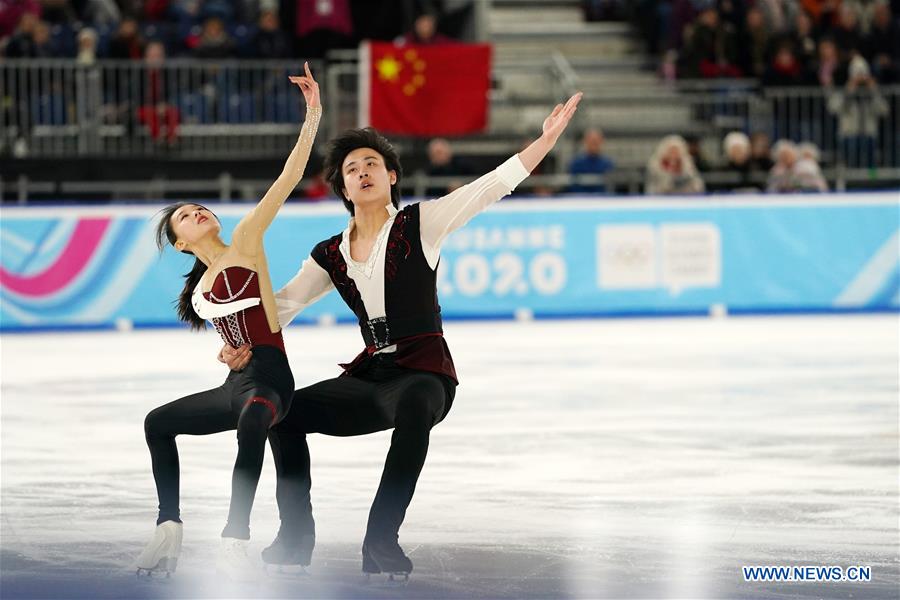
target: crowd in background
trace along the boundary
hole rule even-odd
[[[320,11],[321,0],[3,0],[0,4],[0,56],[11,58],[76,58],[83,64],[99,59],[142,59],[149,44],[159,43],[167,56],[209,59],[277,59],[322,57],[329,49],[355,48],[362,39],[390,40],[406,36],[415,41],[471,36],[473,0],[393,0],[385,2],[362,0],[327,0],[328,12]]]
[[[766,85],[843,85],[848,80],[850,63],[858,56],[869,65],[875,81],[885,84],[900,81],[900,0],[636,0],[639,9],[635,14],[652,53],[662,56],[664,72],[669,76],[697,78],[744,77],[760,79]]]
[[[139,83],[141,102],[130,109],[155,142],[174,145],[181,117],[179,108],[167,103],[159,68],[168,57],[285,59],[321,55],[329,48],[355,47],[363,37],[419,44],[441,43],[470,34],[472,0],[402,0],[374,3],[361,0],[330,0],[331,20],[311,28],[310,14],[317,0],[0,0],[0,55],[9,58],[68,57],[85,66],[103,58],[145,61],[147,78]],[[756,78],[764,87],[815,86],[829,91],[823,106],[834,118],[846,166],[865,167],[873,164],[879,120],[890,110],[878,86],[900,82],[900,0],[634,0],[582,0],[586,20],[638,18],[650,50],[661,57],[663,77],[692,78]],[[813,144],[780,139],[770,146],[769,133],[760,131],[732,131],[722,139],[721,160],[706,160],[698,137],[671,135],[662,138],[645,165],[645,192],[653,194],[701,193],[711,187],[704,179],[706,172],[730,175],[728,190],[783,192],[828,190],[820,165],[821,153]],[[576,178],[566,189],[540,185],[536,193],[606,193],[611,187],[602,179],[615,174],[616,162],[604,151],[605,137],[600,127],[588,127],[580,141],[581,150],[565,170]],[[426,191],[433,196],[455,188],[476,170],[454,154],[448,140],[436,139],[428,143],[426,175],[460,177],[449,186],[433,186]]]

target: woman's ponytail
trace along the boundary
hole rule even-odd
[[[188,273],[184,274],[185,284],[176,301],[175,300],[179,320],[188,324],[195,330],[201,330],[206,328],[206,321],[197,315],[192,306],[192,295],[195,288],[207,270],[207,266],[196,257],[194,265]],[[171,217],[177,210],[183,206],[196,204],[183,202],[168,206],[161,211],[156,227],[156,240],[158,248],[162,253],[167,243],[174,247],[177,238],[171,224]],[[190,251],[183,253],[193,255]]]

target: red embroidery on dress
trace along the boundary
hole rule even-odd
[[[405,229],[409,216],[405,210],[397,214],[396,218],[389,235],[387,243],[385,262],[385,276],[388,281],[394,280],[397,274],[399,266],[398,253],[403,252],[402,260],[408,259],[411,250],[411,246],[405,235]]]
[[[331,278],[335,285],[346,288],[346,292],[353,298],[357,300],[361,300],[361,296],[354,281],[347,274],[347,265],[340,251],[340,238],[338,237],[331,241],[326,247],[326,258],[331,269]],[[348,305],[353,306],[349,301]]]

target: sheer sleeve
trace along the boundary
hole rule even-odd
[[[306,167],[322,113],[322,107],[307,107],[306,117],[297,141],[284,166],[283,170],[262,199],[238,225],[235,229],[233,243],[242,245],[241,249],[247,253],[254,251],[263,234],[271,223],[289,195],[298,184]]]
[[[305,260],[297,274],[282,288],[275,295],[279,324],[285,328],[300,312],[326,295],[334,286],[328,273],[310,257]]]
[[[430,265],[435,268],[441,244],[448,235],[465,224],[477,214],[513,191],[529,174],[516,154],[494,170],[440,198],[420,204],[422,242]]]

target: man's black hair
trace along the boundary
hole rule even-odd
[[[324,162],[324,176],[336,196],[341,199],[350,214],[354,215],[354,207],[352,203],[343,193],[344,185],[342,169],[343,162],[348,154],[360,148],[371,148],[383,157],[387,171],[396,171],[396,181],[391,187],[391,201],[395,208],[399,208],[400,194],[400,183],[402,172],[399,156],[390,142],[376,130],[370,127],[359,129],[352,129],[345,131],[330,141],[327,147]]]

